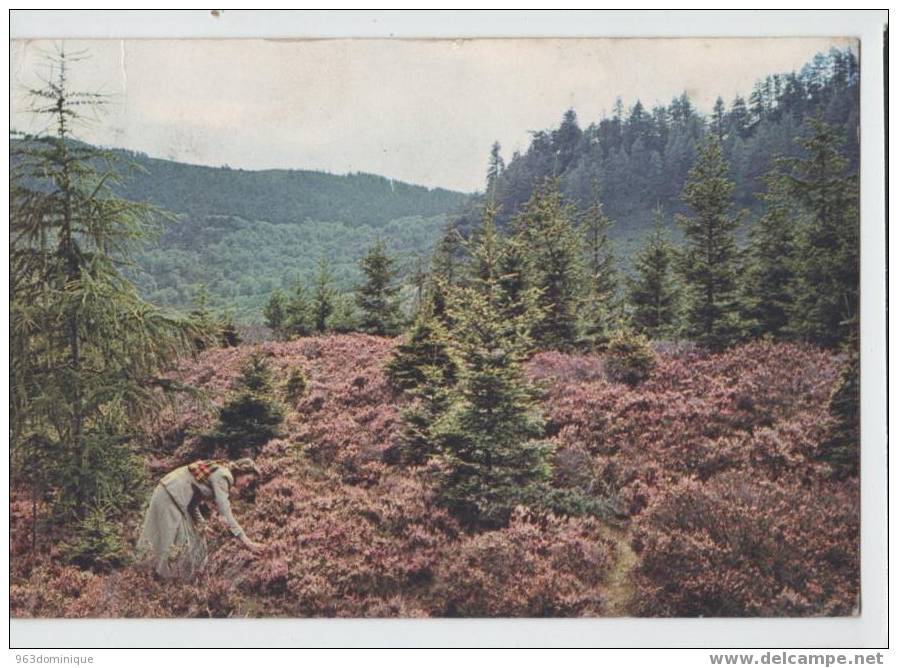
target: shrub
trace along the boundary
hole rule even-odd
[[[590,520],[556,518],[552,515],[536,518],[519,508],[514,513],[507,528],[469,536],[459,543],[439,566],[436,575],[435,593],[438,607],[437,614],[456,617],[494,617],[597,616],[604,612],[603,583],[615,558],[615,548],[610,541],[602,537],[597,522]]]
[[[285,394],[288,401],[292,404],[296,404],[304,395],[306,391],[308,383],[304,371],[299,367],[294,367],[291,370],[285,385]]]
[[[103,572],[122,566],[128,561],[121,532],[121,527],[110,520],[107,509],[102,506],[94,506],[80,522],[76,536],[65,548],[65,556],[68,561],[82,568]]]
[[[651,504],[640,519],[632,544],[641,559],[635,570],[637,614],[656,616],[775,616],[848,615],[857,611],[859,588],[859,510],[857,492],[824,485],[805,487],[796,479],[774,483],[727,473],[704,485],[687,479]]]
[[[636,386],[648,378],[656,365],[656,357],[647,338],[643,335],[623,331],[614,333],[609,341],[606,354],[605,369],[609,378],[615,381],[625,383],[631,386]]]

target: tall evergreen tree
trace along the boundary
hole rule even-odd
[[[501,146],[497,140],[492,146],[490,156],[487,173],[486,186],[487,197],[492,200],[495,196],[495,189],[497,181],[504,170],[505,164],[501,156]]]
[[[724,101],[719,95],[713,108],[711,119],[711,131],[717,136],[718,140],[722,142],[726,133],[727,118],[726,117],[726,109]]]
[[[447,311],[447,293],[451,286],[455,284],[459,277],[459,265],[462,246],[462,237],[455,227],[450,226],[438,242],[434,250],[431,260],[431,268],[425,291],[425,299],[434,316],[440,319],[446,327],[451,328],[452,323]]]
[[[539,321],[543,311],[538,303],[539,291],[530,284],[530,270],[527,264],[527,254],[520,238],[504,239],[495,225],[496,210],[488,204],[484,211],[482,224],[469,245],[470,261],[468,286],[484,295],[499,312],[509,327],[503,335],[526,343],[520,343],[522,348],[529,348],[531,340],[532,324]],[[518,331],[523,322],[525,329]]]
[[[448,334],[440,320],[425,309],[420,312],[387,365],[386,372],[393,387],[406,391],[413,390],[428,381],[432,381],[447,385],[454,383],[456,370],[455,363],[448,350]]]
[[[257,351],[250,355],[243,364],[231,395],[218,411],[217,422],[213,429],[202,436],[202,441],[213,455],[215,448],[226,447],[228,456],[235,459],[249,451],[255,456],[266,442],[279,434],[279,428],[284,416],[283,407],[274,399],[272,371],[263,353]]]
[[[459,362],[458,382],[451,394],[449,407],[431,430],[431,435],[439,450],[444,472],[439,483],[440,498],[454,514],[467,524],[489,527],[504,525],[516,505],[530,503],[541,496],[538,490],[549,481],[551,444],[541,440],[544,424],[520,363],[527,347],[524,337],[509,335],[509,331],[526,332],[525,317],[510,323],[498,307],[497,296],[501,293],[496,277],[486,276],[479,289],[474,287],[454,288],[450,306],[453,319],[458,323],[452,339],[454,353]]]
[[[556,179],[549,179],[538,188],[515,220],[516,233],[526,249],[530,271],[534,284],[539,293],[537,304],[542,315],[533,325],[532,334],[537,346],[545,348],[569,349],[577,342],[579,290],[582,276],[581,240],[573,224],[574,213],[571,207],[564,203]]]
[[[740,138],[745,139],[751,134],[749,111],[745,101],[741,96],[737,96],[733,101],[728,116],[728,133]]]
[[[74,141],[72,130],[82,109],[105,102],[99,95],[71,91],[68,80],[72,57],[61,50],[49,80],[33,92],[36,113],[49,119],[52,133],[23,137],[10,149],[10,442],[14,477],[30,469],[29,483],[48,493],[57,521],[84,517],[99,504],[118,511],[133,500],[141,470],[136,464],[131,444],[136,418],[151,416],[160,406],[160,390],[173,386],[158,376],[180,355],[189,351],[198,333],[189,320],[173,316],[143,301],[121,271],[135,245],[158,226],[159,213],[149,206],[117,197],[123,168],[114,155]]]
[[[796,269],[796,223],[800,213],[788,193],[788,186],[780,174],[772,172],[766,176],[767,190],[761,197],[767,207],[766,212],[749,231],[748,267],[742,282],[743,319],[748,333],[753,336],[768,334],[778,338],[786,335],[791,328],[790,317],[794,308]]]
[[[728,213],[734,184],[727,177],[728,168],[723,156],[719,141],[712,135],[700,148],[699,155],[683,191],[682,199],[693,211],[693,217],[677,216],[684,232],[686,245],[682,257],[682,270],[686,285],[688,299],[686,316],[688,332],[697,342],[714,350],[719,350],[735,341],[739,333],[737,286],[737,264],[739,255],[735,237],[738,221]]]
[[[398,297],[399,288],[395,282],[397,274],[394,259],[387,255],[383,241],[378,240],[360,261],[360,266],[365,277],[365,282],[356,288],[356,302],[361,312],[360,329],[365,332],[380,335],[395,335],[398,331],[400,320]]]
[[[859,205],[856,179],[845,174],[846,162],[839,150],[841,141],[834,127],[813,118],[810,122],[810,136],[800,142],[805,152],[805,157],[784,160],[779,164],[786,170],[787,189],[808,215],[806,222],[799,231],[798,297],[796,305],[796,327],[800,336],[814,343],[825,346],[835,346],[846,341],[859,312]]]
[[[654,230],[634,259],[635,276],[629,280],[629,300],[632,308],[631,321],[637,331],[654,339],[674,335],[677,319],[678,293],[673,274],[675,255],[665,230],[663,211],[658,207],[655,212]]]
[[[313,325],[316,332],[323,333],[328,329],[329,320],[334,311],[335,292],[332,286],[333,279],[327,259],[323,257],[319,259],[312,300]]]
[[[603,347],[609,339],[611,331],[619,319],[618,279],[612,242],[609,237],[609,232],[613,223],[604,212],[598,184],[594,182],[592,202],[582,217],[581,230],[584,242],[586,273],[586,287],[583,332],[583,339],[591,346]]]

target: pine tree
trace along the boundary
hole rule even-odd
[[[537,346],[543,348],[571,349],[577,341],[579,289],[582,277],[581,241],[572,223],[574,215],[572,209],[563,203],[557,179],[549,179],[535,192],[515,220],[516,234],[524,246],[534,287],[539,293],[537,304],[542,316],[533,324],[532,335]]]
[[[315,332],[322,333],[328,329],[329,320],[334,311],[334,299],[335,295],[332,285],[332,276],[329,265],[325,259],[321,258],[318,264],[318,268],[315,280],[315,288],[312,303],[312,312],[314,319]]]
[[[741,96],[737,96],[733,101],[728,116],[728,134],[744,139],[751,135],[749,112],[745,100]]]
[[[723,142],[726,131],[726,110],[724,100],[719,95],[713,108],[711,119],[711,130],[717,137],[719,141]]]
[[[681,198],[693,211],[694,217],[678,216],[678,220],[684,231],[686,244],[682,258],[682,270],[686,285],[688,302],[686,315],[688,334],[700,344],[718,351],[736,340],[739,332],[737,289],[736,283],[738,252],[735,237],[738,221],[728,214],[734,183],[727,178],[728,168],[716,137],[711,136],[701,148]]]
[[[859,317],[859,207],[856,179],[845,175],[846,162],[839,150],[841,142],[835,129],[817,118],[810,121],[810,136],[800,142],[806,154],[803,158],[785,159],[779,163],[786,172],[787,189],[805,212],[807,220],[800,228],[798,242],[798,286],[795,310],[795,326],[798,334],[810,342],[825,346],[836,346],[848,339],[851,323]]]
[[[434,436],[434,427],[445,414],[450,405],[452,386],[446,383],[444,369],[439,366],[424,365],[417,369],[421,380],[407,392],[411,402],[401,411],[402,425],[397,443],[385,453],[385,461],[392,464],[419,465],[424,463],[438,452],[438,445]]]
[[[190,315],[198,334],[194,339],[194,346],[197,351],[203,351],[211,345],[217,344],[220,337],[220,325],[216,320],[209,306],[210,297],[206,284],[200,284],[194,293]]]
[[[482,224],[469,245],[470,262],[468,286],[479,292],[494,305],[509,327],[503,335],[516,339],[524,350],[532,348],[532,323],[537,322],[543,314],[539,304],[539,291],[530,284],[530,274],[524,242],[518,237],[503,239],[495,225],[496,209],[488,204],[484,211]],[[517,329],[523,325],[524,329]]]
[[[340,294],[334,296],[334,309],[330,317],[329,324],[332,331],[342,333],[357,331],[358,327],[358,319],[355,307],[355,300],[353,295],[349,294]]]
[[[632,308],[631,321],[636,330],[655,340],[675,334],[678,300],[678,292],[673,273],[674,265],[674,250],[665,232],[663,212],[659,206],[655,212],[654,229],[634,259],[635,276],[629,280],[629,300]]]
[[[264,314],[265,323],[272,331],[276,338],[282,338],[285,333],[285,328],[287,317],[287,300],[282,290],[276,289],[271,295],[264,309]]]
[[[427,373],[433,375],[435,381],[441,384],[454,384],[456,370],[455,363],[448,352],[448,335],[440,320],[426,310],[422,310],[416,318],[413,324],[387,365],[386,372],[393,387],[406,391],[413,390],[426,382]]]
[[[46,464],[31,480],[51,496],[54,520],[83,519],[100,497],[117,512],[132,501],[121,491],[138,486],[141,470],[130,465],[132,426],[139,418],[150,418],[161,405],[160,391],[174,386],[158,377],[179,355],[189,352],[198,333],[189,320],[171,315],[143,301],[121,270],[129,265],[130,251],[158,226],[160,213],[150,206],[121,198],[115,193],[122,183],[122,165],[113,154],[74,141],[72,130],[82,109],[105,103],[101,96],[69,90],[69,68],[75,59],[61,50],[49,80],[32,92],[36,113],[49,117],[53,134],[21,137],[10,145],[10,440],[14,465],[32,456]]]
[[[508,323],[497,307],[498,284],[494,276],[481,290],[470,287],[454,288],[450,305],[452,318],[458,323],[451,344],[459,362],[458,383],[452,391],[450,406],[430,430],[430,436],[439,450],[442,463],[439,490],[441,500],[460,520],[471,525],[487,527],[504,525],[516,505],[528,503],[541,495],[537,491],[550,477],[550,444],[542,440],[543,420],[534,401],[534,395],[524,376],[521,362],[527,344],[522,338],[508,335],[509,331],[526,331],[527,322]]]
[[[279,427],[284,417],[284,410],[274,399],[272,371],[262,352],[253,352],[243,365],[231,396],[218,411],[217,422],[214,428],[202,436],[202,442],[212,455],[217,448],[225,447],[229,457],[235,459],[249,452],[256,456],[260,447],[279,434]]]
[[[425,300],[434,316],[440,319],[447,328],[451,328],[452,324],[447,308],[447,292],[455,284],[459,277],[459,258],[462,247],[462,237],[454,227],[449,227],[436,245],[431,260],[431,270],[425,289]]]
[[[609,338],[619,319],[618,280],[612,242],[609,238],[609,232],[613,223],[604,213],[598,184],[594,182],[592,202],[584,213],[581,228],[586,254],[586,281],[584,319],[582,339],[589,346],[603,348]]]
[[[301,281],[297,280],[291,293],[285,304],[282,308],[283,312],[283,321],[282,328],[286,337],[306,336],[310,333],[311,305],[306,290]],[[278,306],[274,306],[275,320]]]
[[[497,140],[492,146],[490,156],[487,173],[486,189],[487,195],[491,200],[495,198],[495,188],[498,180],[504,170],[505,166],[504,162],[501,156],[501,146]]]
[[[781,339],[792,330],[790,316],[794,309],[796,270],[796,252],[795,225],[800,213],[788,193],[788,186],[780,174],[771,171],[766,177],[767,191],[760,196],[767,206],[766,212],[749,231],[748,265],[742,284],[742,316],[747,332],[754,337],[768,334]]]
[[[360,261],[360,266],[365,276],[365,282],[356,288],[356,302],[361,311],[360,329],[365,332],[378,335],[394,335],[398,331],[400,320],[398,297],[399,288],[395,283],[397,272],[394,266],[395,262],[386,252],[383,242],[378,240]]]

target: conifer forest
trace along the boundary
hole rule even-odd
[[[112,102],[71,82],[84,59],[61,48],[52,55],[52,77],[33,77],[33,109],[45,130],[10,132],[10,604],[13,617],[795,617],[856,615],[860,606],[859,366],[859,62],[856,50],[832,48],[792,72],[770,72],[741,94],[703,109],[684,92],[663,104],[620,98],[602,118],[559,107],[556,126],[532,131],[528,147],[509,153],[498,143],[482,146],[483,184],[476,193],[425,187],[366,173],[289,169],[254,170],[194,165],[84,141],[79,121]],[[253,457],[259,475],[229,498],[235,515],[260,550],[244,550],[210,504],[202,532],[209,554],[195,578],[174,582],[156,576],[134,551],[151,495],[163,475],[197,460],[236,460]]]

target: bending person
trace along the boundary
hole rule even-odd
[[[247,457],[233,462],[201,460],[174,470],[165,476],[154,490],[137,546],[138,558],[150,561],[156,573],[162,578],[192,579],[201,571],[207,556],[205,540],[196,525],[204,521],[199,505],[202,500],[214,500],[217,509],[233,536],[252,552],[259,552],[263,546],[249,539],[231,512],[229,497],[232,490],[240,490],[259,473],[253,461]]]

